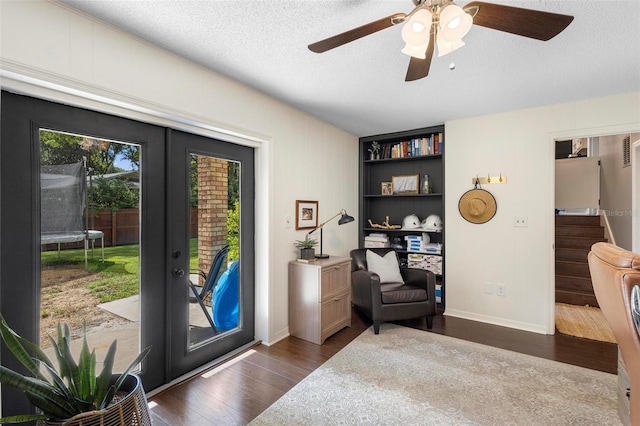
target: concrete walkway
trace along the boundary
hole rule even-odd
[[[87,339],[90,350],[95,348],[98,364],[102,363],[107,350],[113,341],[117,339],[117,346],[116,359],[114,365],[114,371],[123,371],[135,358],[141,350],[140,344],[139,301],[139,295],[129,297],[98,305],[98,307],[115,315],[120,318],[88,329],[87,334]],[[189,303],[189,310],[190,326],[209,327],[209,323],[198,303]],[[72,352],[77,359],[81,349],[82,339],[77,339],[72,342]],[[49,357],[53,356],[53,348],[49,348],[44,350]],[[99,364],[95,370],[100,371]],[[53,364],[57,362],[52,357]]]

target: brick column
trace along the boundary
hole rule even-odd
[[[199,269],[208,272],[215,254],[227,241],[228,181],[228,161],[199,155],[197,159],[198,183],[198,247]]]

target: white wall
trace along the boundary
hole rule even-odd
[[[357,137],[255,91],[56,3],[43,1],[1,1],[0,48],[2,88],[181,129],[256,147],[257,158],[256,259],[257,295],[257,337],[268,344],[288,335],[287,263],[296,257],[293,241],[304,237],[304,232],[285,228],[285,216],[295,217],[295,199],[318,200],[321,222],[343,208],[357,218],[358,174]],[[324,234],[325,253],[348,256],[348,251],[357,246],[358,223],[337,227],[337,223],[326,227]]]
[[[606,212],[611,229],[617,245],[628,250],[632,250],[632,166],[622,168],[623,139],[628,136],[633,141],[640,139],[640,134],[631,135],[625,134],[605,136],[599,138],[599,153],[602,165],[601,182],[601,208]]]
[[[445,225],[446,273],[446,314],[543,333],[554,333],[553,305],[554,295],[554,140],[640,131],[640,92],[451,121],[446,123],[445,175],[446,183]],[[477,225],[467,222],[459,215],[457,203],[461,195],[470,188],[473,176],[499,175],[507,175],[508,183],[482,186],[495,196],[498,205],[496,216],[486,224]],[[485,294],[485,283],[507,285],[507,297]],[[513,227],[514,217],[528,217],[528,228]]]
[[[555,160],[555,201],[554,206],[556,209],[569,210],[580,210],[584,212],[589,209],[593,209],[596,213],[600,205],[600,157],[592,156],[586,157],[564,158]]]

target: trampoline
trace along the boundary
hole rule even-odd
[[[104,262],[104,235],[102,231],[88,229],[88,215],[86,215],[86,168],[84,160],[76,163],[59,165],[42,165],[40,176],[41,204],[41,218],[40,225],[41,245],[52,244],[57,244],[59,257],[60,255],[61,244],[84,241],[84,251],[85,269],[88,269],[88,251],[90,242],[93,251],[96,239],[101,241],[102,262]]]

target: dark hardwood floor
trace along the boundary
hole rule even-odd
[[[172,387],[150,398],[152,419],[155,426],[165,426],[246,425],[294,386],[369,327],[371,323],[354,310],[351,325],[329,338],[320,346],[291,336],[271,346],[258,345],[227,362],[189,380]],[[551,336],[527,332],[439,315],[434,320],[432,332],[557,361],[615,374],[617,362],[617,345],[558,334]],[[427,330],[424,319],[396,322],[409,327]]]

